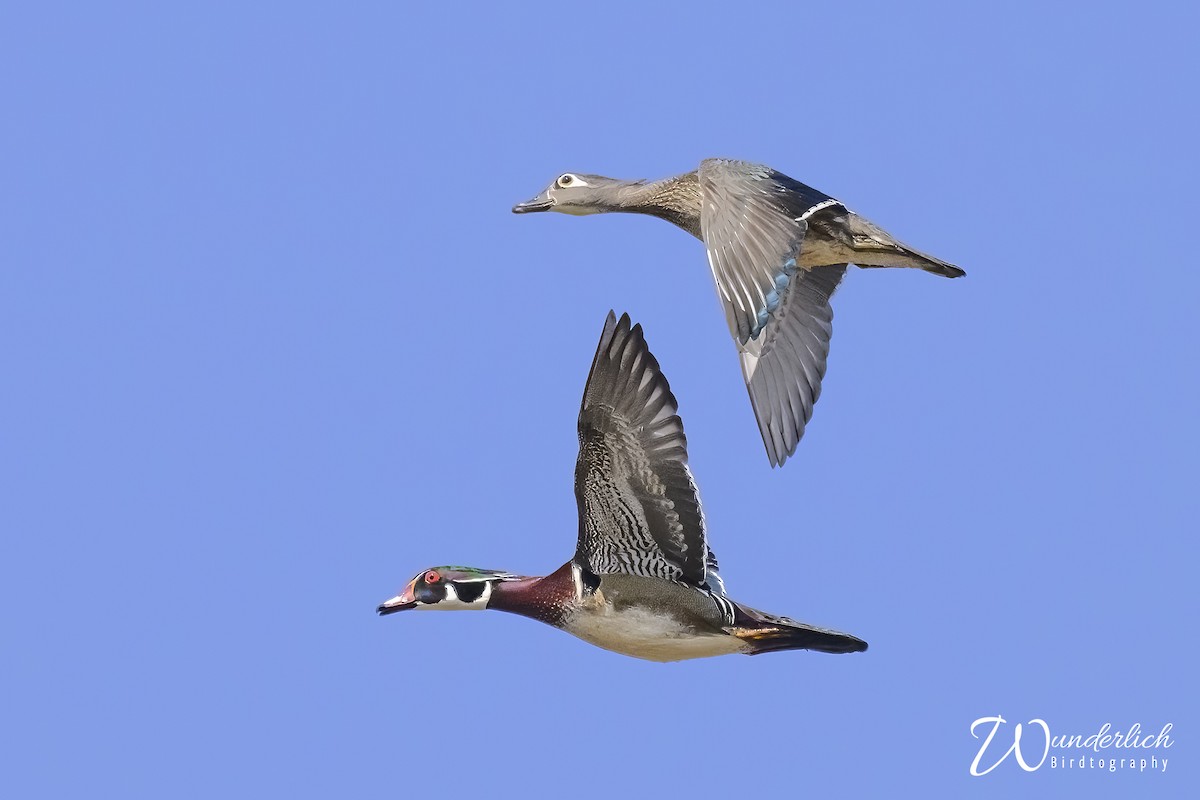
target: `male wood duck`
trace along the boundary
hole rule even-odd
[[[552,211],[576,215],[616,212],[649,214],[667,220],[703,241],[727,322],[739,352],[743,375],[771,465],[780,466],[795,451],[819,394],[826,368],[833,314],[829,301],[851,262],[861,267],[914,267],[945,277],[963,277],[964,270],[907,246],[836,199],[764,165],[725,159],[707,159],[694,171],[653,182],[620,180],[592,174],[564,173],[536,197],[513,207],[513,213]]]
[[[674,397],[638,326],[632,326],[627,314],[618,320],[609,312],[584,392],[578,425],[580,448],[574,477],[579,516],[578,546],[572,559],[547,577],[528,577],[507,572],[452,566],[432,567],[416,575],[399,594],[377,607],[381,615],[412,609],[463,610],[497,609],[543,621],[600,647],[634,657],[664,662],[734,653],[755,654],[779,650],[808,649],[831,653],[863,652],[868,644],[853,636],[757,611],[727,597],[708,539],[697,492],[687,463],[686,440]]]

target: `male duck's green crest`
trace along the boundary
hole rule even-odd
[[[377,610],[380,615],[415,609],[458,610],[481,610],[486,609],[495,585],[502,582],[519,580],[523,577],[512,573],[456,566],[441,566],[424,570],[413,578],[398,595],[382,603]]]

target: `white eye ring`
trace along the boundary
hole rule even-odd
[[[589,186],[588,183],[576,175],[569,173],[565,173],[558,178],[556,183],[559,188],[567,188],[573,186]]]

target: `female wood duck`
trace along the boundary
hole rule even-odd
[[[580,518],[577,548],[573,558],[548,577],[526,577],[507,572],[451,566],[433,567],[415,576],[399,594],[377,607],[381,615],[412,609],[478,610],[497,609],[541,620],[602,648],[653,661],[672,661],[733,653],[755,654],[796,648],[838,653],[865,651],[867,643],[853,636],[766,614],[728,599],[710,548],[697,492],[687,462],[686,441],[675,398],[645,342],[640,325],[631,327],[628,314],[618,320],[609,312],[584,392],[578,426],[580,445],[574,482]]]
[[[739,351],[742,371],[769,459],[777,467],[793,454],[818,398],[826,367],[833,316],[830,301],[850,262],[863,267],[914,267],[948,278],[965,275],[962,269],[909,247],[835,199],[764,165],[725,159],[705,159],[698,170],[653,182],[619,180],[591,174],[564,173],[534,199],[515,205],[514,213],[553,211],[575,215],[617,212],[649,214],[665,219],[702,240],[732,336]]]

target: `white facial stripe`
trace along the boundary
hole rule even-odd
[[[442,601],[435,604],[418,604],[417,609],[434,610],[485,610],[492,591],[492,585],[491,581],[485,581],[482,594],[477,599],[470,603],[460,600],[453,584],[446,583],[446,596]]]

